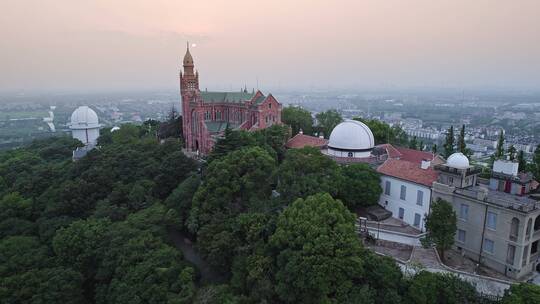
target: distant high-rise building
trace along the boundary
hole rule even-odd
[[[217,140],[223,133],[227,127],[232,129],[253,130],[264,128],[281,123],[281,105],[270,93],[266,96],[259,90],[250,92],[245,88],[236,92],[230,92],[200,91],[199,86],[199,74],[194,68],[193,58],[188,46],[183,62],[184,71],[180,73],[180,84],[182,103],[183,134],[187,150],[204,154],[208,154]]]

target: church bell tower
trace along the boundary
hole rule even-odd
[[[199,82],[198,73],[194,68],[194,64],[192,56],[189,49],[189,41],[187,45],[186,53],[183,60],[183,67],[184,71],[180,73],[180,88],[182,103],[182,119],[184,140],[187,149],[193,151],[199,149],[199,143],[197,139],[199,127],[198,126],[198,114],[196,111],[192,111],[191,103],[196,101],[199,90]]]
[[[194,64],[192,56],[189,49],[189,43],[188,41],[186,53],[183,60],[183,64],[184,72],[180,72],[181,90],[183,96],[185,93],[199,90],[199,86],[198,73],[194,69]]]

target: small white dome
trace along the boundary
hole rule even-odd
[[[87,106],[80,106],[72,113],[71,117],[71,121],[70,128],[73,129],[83,129],[100,128],[99,124],[98,117],[95,111]]]
[[[456,152],[458,153],[454,153],[448,157],[446,164],[447,166],[459,169],[465,169],[469,167],[470,165],[468,158],[462,153],[460,152]]]
[[[116,126],[112,127],[110,131],[111,133],[116,131],[120,130],[120,127]]]
[[[360,121],[352,120],[345,120],[334,128],[330,134],[328,147],[330,148],[344,150],[368,150],[373,148],[375,144],[374,137],[369,127]]]

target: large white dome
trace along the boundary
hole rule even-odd
[[[328,147],[332,149],[357,151],[362,150],[369,150],[373,148],[375,144],[374,137],[368,126],[361,122],[354,120],[345,120],[333,129],[330,135]]]
[[[460,152],[456,152],[458,153],[454,153],[448,157],[446,164],[447,166],[459,169],[465,169],[469,167],[470,165],[468,158],[462,153]]]
[[[72,113],[71,117],[71,121],[70,128],[73,129],[84,129],[99,128],[99,124],[98,117],[95,111],[87,106],[80,106]]]

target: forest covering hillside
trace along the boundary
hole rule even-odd
[[[76,163],[71,161],[71,151],[81,143],[66,137],[53,138],[37,141],[26,147],[0,153],[0,299],[2,303],[393,303],[487,303],[471,285],[452,276],[420,272],[412,277],[404,276],[393,259],[379,256],[364,248],[355,230],[353,208],[376,203],[381,190],[377,173],[363,164],[341,167],[315,149],[285,150],[284,144],[290,135],[288,127],[277,126],[251,133],[227,130],[224,138],[218,142],[213,153],[203,162],[196,162],[181,153],[182,141],[172,137],[159,143],[155,136],[157,125],[148,123],[141,126],[125,125],[117,132],[102,131],[98,148]],[[540,298],[539,288],[526,284],[513,286],[501,303],[533,303]],[[176,242],[179,238],[194,249],[188,256]],[[210,276],[192,256],[192,252],[211,269]]]

